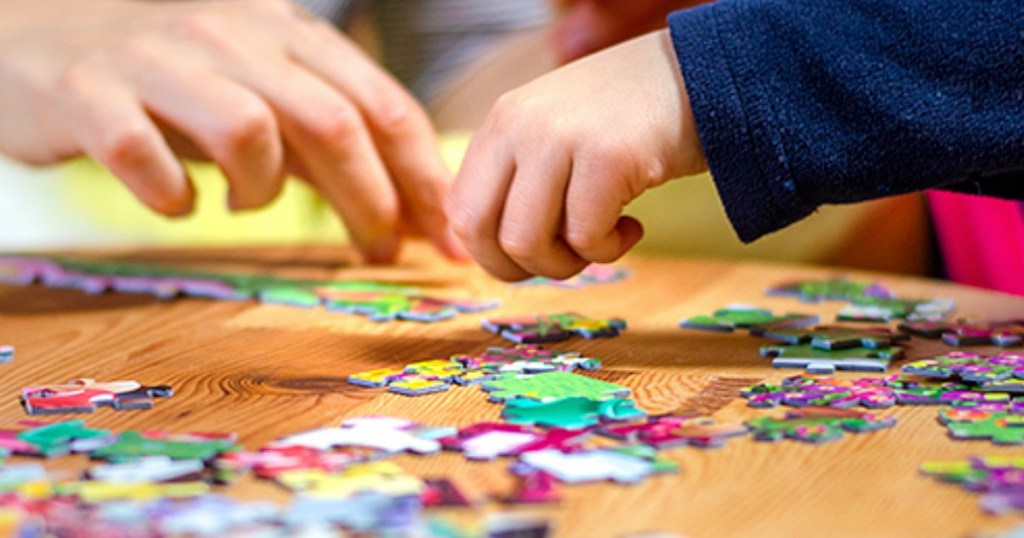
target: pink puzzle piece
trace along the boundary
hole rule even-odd
[[[290,446],[302,446],[324,451],[337,447],[351,446],[372,448],[386,452],[398,452],[409,451],[422,454],[433,453],[440,450],[441,444],[438,439],[455,434],[454,428],[434,428],[424,427],[403,419],[391,417],[361,417],[347,420],[338,428],[322,428],[288,436],[273,443],[273,447]]]
[[[135,381],[97,382],[91,379],[83,378],[68,383],[23,388],[22,403],[27,413],[34,415],[64,413],[83,413],[95,411],[98,406],[109,406],[117,410],[146,409],[152,407],[152,397],[169,397],[174,393],[169,386],[144,386]]]
[[[257,452],[238,451],[225,453],[217,461],[218,466],[237,471],[251,470],[257,477],[265,479],[275,479],[279,473],[302,469],[318,469],[328,472],[340,471],[353,464],[365,460],[364,456],[354,451],[342,451],[324,452],[317,449],[304,446],[278,446],[276,447],[267,447]]]
[[[577,445],[589,437],[589,432],[582,430],[569,430],[556,428],[540,431],[530,426],[504,423],[478,423],[461,430],[455,435],[440,440],[446,450],[462,451],[468,459],[479,460],[488,460],[503,456],[516,456],[528,452],[549,449],[568,451],[575,449]]]
[[[644,423],[602,427],[598,429],[598,433],[613,438],[640,442],[657,449],[663,449],[686,445],[708,448],[722,446],[728,438],[746,434],[748,429],[742,425],[716,425],[712,419],[705,417],[679,416],[667,415],[658,417],[653,417]]]

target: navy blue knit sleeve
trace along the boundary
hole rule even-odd
[[[741,240],[750,241],[805,217],[822,204],[854,202],[981,178],[988,174],[1024,169],[1024,1],[1016,0],[723,0],[670,15],[670,31],[709,166],[727,214]]]

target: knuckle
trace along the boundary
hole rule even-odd
[[[499,232],[498,242],[504,252],[514,259],[519,260],[529,260],[534,258],[540,250],[542,245],[542,240],[539,235],[522,229],[512,229],[508,227],[503,227]]]
[[[408,138],[416,132],[420,124],[420,117],[416,106],[407,99],[391,97],[384,99],[369,112],[374,121],[374,126],[387,138]]]
[[[146,153],[148,134],[142,126],[134,125],[123,125],[102,135],[98,142],[96,157],[101,161],[107,163],[113,167],[129,167],[137,165],[147,158]]]
[[[453,206],[449,203],[448,219],[449,217],[449,224],[453,232],[461,239],[466,240],[475,239],[481,228],[475,215],[470,211],[461,206]]]
[[[183,15],[171,22],[173,31],[177,34],[191,41],[213,44],[226,44],[232,34],[224,17],[219,14],[211,12],[197,12]]]
[[[600,244],[601,234],[592,226],[580,223],[574,225],[570,225],[566,231],[565,239],[572,249],[579,253],[585,253],[593,250]]]
[[[314,120],[306,125],[310,135],[318,142],[329,145],[347,145],[357,139],[365,129],[362,119],[352,106],[336,106],[329,110],[326,110]]]
[[[233,153],[264,148],[271,141],[276,129],[276,124],[271,112],[264,107],[253,105],[247,106],[243,105],[233,111],[232,116],[224,124],[218,138],[224,146],[226,150]]]

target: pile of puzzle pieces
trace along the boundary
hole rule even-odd
[[[51,287],[78,289],[96,295],[107,291],[150,294],[160,298],[183,296],[242,301],[257,300],[263,303],[313,308],[320,307],[333,311],[363,315],[375,321],[406,320],[428,322],[448,319],[463,313],[483,311],[497,306],[497,302],[446,298],[429,295],[414,287],[379,282],[352,280],[331,280],[327,281],[292,279],[255,275],[192,272],[160,267],[104,261],[92,261],[19,256],[0,256],[0,283],[27,285],[38,282]]]
[[[341,529],[354,532],[392,532],[397,535],[454,537],[484,536],[484,531],[467,531],[423,517],[422,509],[438,506],[467,506],[473,503],[447,480],[424,480],[408,474],[392,462],[382,460],[407,450],[423,454],[434,454],[442,447],[439,438],[456,434],[454,428],[428,428],[390,417],[363,417],[346,421],[340,428],[326,428],[285,437],[256,452],[246,452],[230,434],[125,431],[121,433],[87,427],[81,419],[56,422],[22,421],[17,428],[0,430],[0,449],[6,454],[52,458],[81,453],[97,461],[79,480],[48,474],[40,464],[0,465],[0,530],[6,524],[20,536],[39,535],[114,536],[223,536],[233,529],[262,530],[265,536],[297,536],[316,528],[319,536],[343,536]],[[228,487],[240,474],[249,472],[279,484],[295,494],[287,505],[240,502],[212,492],[212,487]],[[67,530],[86,521],[93,525],[88,533]],[[546,523],[527,536],[546,536]]]

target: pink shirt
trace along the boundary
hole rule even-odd
[[[1024,296],[1024,204],[1018,201],[944,191],[930,190],[927,195],[934,225],[948,276],[952,281]]]

